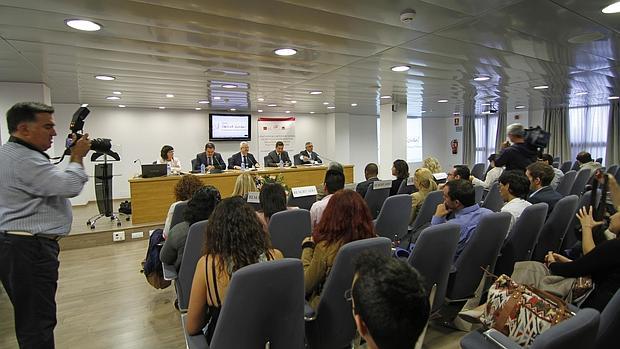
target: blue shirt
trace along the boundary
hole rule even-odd
[[[81,191],[88,178],[82,165],[74,162],[69,163],[65,170],[51,164],[47,155],[21,140],[11,137],[10,141],[0,147],[0,231],[21,231],[36,234],[65,235],[69,233],[72,221],[72,209],[68,198],[77,196]]]
[[[450,219],[450,223],[457,224],[461,227],[459,239],[453,261],[456,261],[458,257],[465,247],[468,241],[477,227],[478,224],[483,216],[492,212],[490,209],[482,208],[477,204],[472,205],[455,212],[453,219]],[[448,222],[446,218],[433,216],[431,221],[431,225],[435,225]]]

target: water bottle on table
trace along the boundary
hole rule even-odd
[[[206,170],[205,165],[203,162],[200,166],[200,172],[201,174],[205,174]]]
[[[167,163],[167,174],[168,176],[171,175],[171,167],[170,163]]]

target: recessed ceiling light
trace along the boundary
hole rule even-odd
[[[118,91],[113,91],[112,93],[115,95],[122,95],[122,92]]]
[[[99,80],[107,81],[111,81],[117,79],[113,76],[103,75],[96,75],[95,78]]]
[[[391,70],[395,72],[403,72],[408,71],[411,67],[407,65],[401,65],[399,66],[395,66],[391,67]]]
[[[485,75],[481,75],[477,76],[472,80],[477,81],[486,81],[490,80],[490,77]]]
[[[292,48],[280,48],[275,50],[274,49],[274,53],[277,55],[282,56],[291,56],[297,54],[297,50]]]
[[[223,84],[222,87],[228,89],[238,88],[237,87],[237,85],[231,84]]]
[[[358,104],[356,103],[351,103],[351,106],[354,107],[358,106]]]
[[[158,108],[162,110],[167,108],[164,106],[159,106]]]
[[[198,107],[195,108],[196,111],[199,111],[203,108]]]
[[[388,99],[392,97],[389,95],[384,95],[379,98],[384,99]]]
[[[538,85],[540,86],[535,86],[532,88],[540,90],[541,89],[547,89],[550,87],[547,85]]]
[[[101,25],[98,24],[94,22],[88,20],[72,19],[67,19],[66,21],[65,19],[65,24],[70,27],[78,30],[87,31],[97,31],[101,29]]]
[[[291,104],[295,104],[298,102],[295,100],[291,100],[290,102]]]
[[[257,101],[262,102],[264,101],[264,98],[257,98]]]
[[[493,113],[489,110],[487,110],[480,113],[483,114],[487,115]]]
[[[323,102],[323,105],[329,105],[329,102]]]
[[[314,91],[310,91],[309,94],[314,95],[319,95],[323,93],[324,92],[316,90]]]
[[[453,115],[460,115],[460,113],[458,112],[454,112]]]
[[[121,104],[117,106],[120,108],[124,108],[127,106],[125,105]]]
[[[440,103],[446,103],[449,101],[446,99],[441,99],[436,102]]]
[[[424,110],[422,110],[421,113],[426,113],[426,111]]]
[[[292,112],[290,110],[286,110],[286,111],[284,112],[288,114]]]
[[[578,92],[574,94],[577,96],[579,96],[588,94],[588,92]]]
[[[219,96],[215,96],[214,95],[213,100],[221,100],[221,97]]]
[[[261,109],[256,110],[260,113],[261,113],[264,111]]]
[[[87,103],[83,103],[85,104],[81,104],[81,107],[88,107],[89,104]]]
[[[337,107],[333,106],[328,106],[327,109],[334,109]]]
[[[620,97],[618,96],[611,96],[606,99],[611,100],[615,100],[620,99]]]
[[[168,98],[172,98],[175,97],[174,94],[166,94],[165,96]]]
[[[608,14],[616,13],[620,12],[620,1],[618,1],[602,9],[602,12]]]
[[[121,98],[117,96],[107,96],[106,99],[109,100],[120,100]]]
[[[277,104],[269,104],[266,106],[273,107],[277,107]]]
[[[315,112],[313,111],[308,112],[311,114],[315,114]]]
[[[201,104],[208,104],[211,103],[207,100],[199,100],[198,103]]]
[[[519,105],[515,106],[515,109],[523,109],[526,107],[523,105]]]
[[[492,104],[490,103],[482,103],[481,106],[489,106]]]
[[[237,110],[236,108],[230,108],[229,110],[233,112]]]

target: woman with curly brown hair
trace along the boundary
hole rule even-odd
[[[333,195],[327,205],[321,219],[314,229],[312,237],[306,238],[302,244],[302,259],[304,270],[304,280],[306,296],[311,306],[316,309],[318,305],[322,288],[333,265],[337,253],[344,244],[354,241],[373,237],[375,236],[371,213],[364,199],[356,192],[352,190],[340,190]]]
[[[169,232],[172,227],[170,226],[175,207],[181,202],[186,201],[192,198],[193,194],[200,189],[204,187],[204,185],[197,176],[192,175],[188,174],[181,177],[175,186],[174,191],[176,201],[170,206],[165,222],[163,231],[163,235],[166,240]]]
[[[207,325],[205,334],[209,343],[222,305],[225,300],[228,286],[233,273],[241,268],[252,264],[275,259],[282,259],[283,255],[279,250],[272,249],[270,240],[258,218],[255,212],[242,198],[237,196],[224,199],[216,207],[209,220],[205,233],[204,255],[198,262],[193,280],[188,310],[187,325],[187,332],[191,335],[198,334]]]

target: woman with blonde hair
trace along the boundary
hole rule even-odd
[[[439,162],[436,158],[430,157],[423,159],[423,165],[422,167],[427,169],[430,170],[431,174],[443,172]]]
[[[246,199],[248,192],[258,192],[255,181],[251,174],[247,172],[244,172],[237,177],[233,192],[232,192],[231,196],[240,196]]]
[[[432,191],[437,190],[437,185],[434,180],[432,172],[427,168],[422,167],[416,170],[413,177],[414,179],[414,185],[418,188],[418,192],[411,194],[412,198],[412,207],[410,219],[410,224],[413,224],[422,205],[428,194]]]

